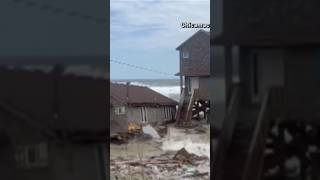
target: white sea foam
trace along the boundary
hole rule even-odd
[[[150,88],[155,91],[159,93],[164,95],[165,96],[172,98],[172,97],[177,96],[180,94],[180,87],[178,86],[151,86]]]
[[[147,125],[142,128],[144,129],[142,129],[145,134],[149,134],[150,135],[154,138],[159,139],[160,137],[157,131],[150,125]]]
[[[195,142],[188,138],[189,139],[184,139],[179,141],[173,139],[163,142],[162,147],[163,150],[168,151],[177,151],[181,149],[181,148],[185,148],[189,153],[193,153],[199,156],[208,156],[206,157],[210,158],[210,144],[208,143],[201,143]]]
[[[130,82],[131,85],[139,86],[146,87],[151,87],[148,85],[140,82],[134,81],[135,82]]]
[[[185,148],[189,153],[193,153],[199,156],[206,156],[210,159],[210,141],[204,138],[198,134],[187,134],[179,129],[173,128],[171,127],[167,136],[162,143],[161,149],[167,151],[177,151],[181,149],[181,148]]]
[[[143,83],[136,81],[130,82],[131,86],[132,85],[144,87],[147,87],[167,97],[174,99],[174,100],[179,101],[180,91],[180,86],[154,86]],[[122,84],[126,84],[126,82],[123,82],[119,81],[116,83]]]

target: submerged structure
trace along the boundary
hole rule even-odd
[[[129,124],[160,124],[166,121],[171,121],[175,119],[176,110],[177,102],[147,87],[132,85],[130,83],[124,84],[114,83],[110,83],[110,105],[111,103],[110,110],[111,114],[110,125],[110,136],[119,132],[127,132]]]

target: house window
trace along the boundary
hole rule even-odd
[[[171,115],[171,108],[169,107],[165,107],[165,119],[170,120],[172,118]]]
[[[19,146],[17,147],[15,156],[16,158],[16,163],[18,168],[35,168],[44,167],[48,166],[48,148],[46,143],[41,143],[39,144],[29,145]]]
[[[166,119],[168,119],[168,111],[167,107],[164,107],[165,120]]]
[[[189,58],[190,54],[189,55],[189,51],[183,51],[182,54],[183,59],[185,59]]]
[[[147,113],[147,108],[145,107],[141,107],[141,114],[142,120],[141,118],[142,122],[143,123],[147,123],[148,122]]]
[[[122,107],[116,107],[115,110],[115,114],[118,115],[122,115],[126,113],[125,110],[125,106],[120,106]]]

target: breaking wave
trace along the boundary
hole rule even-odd
[[[209,158],[210,158],[210,140],[206,140],[204,137],[197,134],[187,134],[180,132],[180,130],[171,127],[167,137],[166,137],[162,143],[161,149],[167,151],[177,151],[181,149],[181,148],[185,148],[188,152],[193,153],[199,156],[205,156]]]
[[[180,97],[180,86],[166,86],[165,84],[161,84],[153,83],[153,85],[152,85],[137,81],[130,82],[131,86],[132,85],[144,87],[147,87],[165,96],[175,100],[178,101],[179,101]],[[126,84],[126,81],[115,81],[115,83],[122,84]]]

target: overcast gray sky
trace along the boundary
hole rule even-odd
[[[111,53],[111,59],[127,63],[145,67],[167,73],[172,75],[164,75],[152,72],[145,71],[110,62],[111,78],[114,79],[157,78],[176,78],[173,75],[179,71],[178,54],[175,48],[199,29],[181,29],[181,22],[204,23],[210,23],[210,0],[111,0],[110,6],[111,12],[110,22],[111,24]]]

